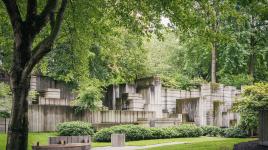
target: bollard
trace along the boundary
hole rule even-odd
[[[121,147],[125,146],[125,134],[113,134],[112,133],[111,138],[112,147]]]

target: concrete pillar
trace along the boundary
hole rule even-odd
[[[260,110],[259,113],[259,144],[261,145],[268,146],[268,110]]]
[[[112,147],[121,147],[125,146],[125,134],[113,134],[112,133],[111,138]]]

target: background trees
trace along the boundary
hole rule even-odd
[[[67,6],[67,0],[58,1],[54,0],[41,1],[29,0],[18,3],[14,0],[1,0],[0,5],[0,34],[0,68],[10,73],[13,96],[13,107],[8,149],[25,149],[27,145],[27,98],[29,90],[29,77],[32,72],[45,75],[68,82],[81,92],[81,97],[91,97],[90,99],[98,99],[102,87],[112,83],[128,82],[140,77],[158,74],[162,75],[166,84],[173,87],[186,89],[195,84],[205,80],[213,82],[217,81],[239,87],[242,84],[248,84],[254,81],[267,81],[267,54],[267,1],[230,1],[210,0],[198,1],[190,0],[186,1],[182,0],[163,1],[159,0],[127,1],[116,1],[88,0],[70,1]],[[161,20],[164,16],[170,20],[168,28],[169,32],[165,32]],[[87,84],[91,86],[95,84],[102,84],[96,88],[84,88]],[[153,41],[147,42],[143,36],[152,36]],[[91,101],[82,101],[82,105],[91,106]],[[161,43],[155,39],[165,39]],[[98,96],[92,98],[93,94]]]

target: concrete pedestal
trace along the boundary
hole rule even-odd
[[[268,110],[261,110],[259,113],[259,144],[264,146],[268,146]]]
[[[113,134],[112,133],[111,138],[112,147],[121,147],[125,146],[125,134]]]

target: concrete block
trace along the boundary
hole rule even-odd
[[[112,133],[111,138],[112,147],[121,147],[125,146],[125,134],[113,134]]]

